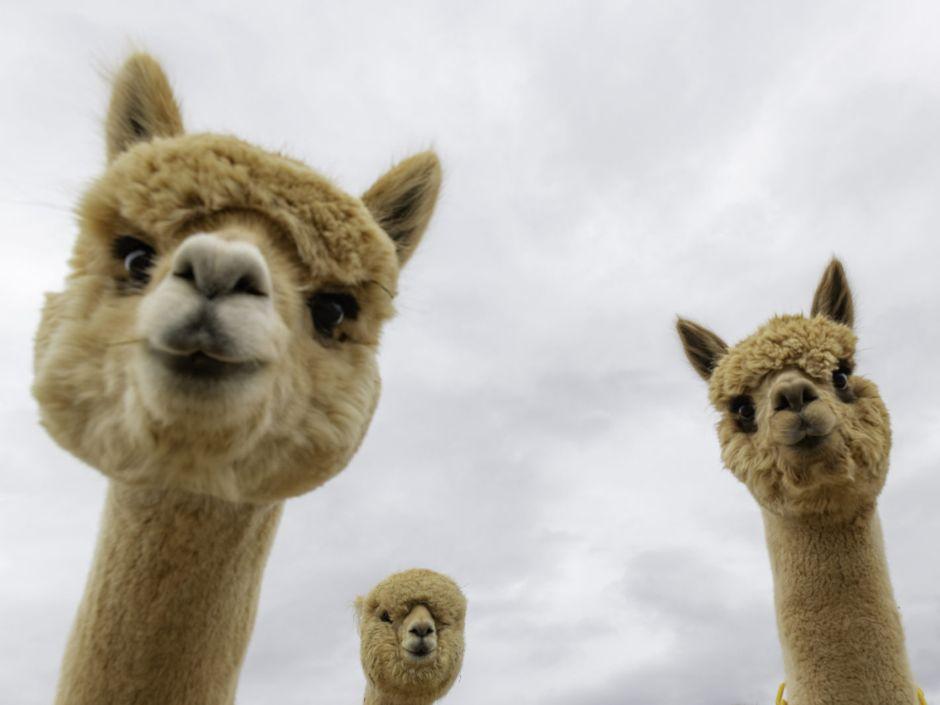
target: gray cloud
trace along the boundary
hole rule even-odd
[[[671,324],[680,311],[736,341],[774,312],[805,310],[828,256],[844,257],[859,309],[860,371],[878,382],[892,412],[896,449],[881,508],[897,599],[902,607],[914,669],[931,702],[940,699],[940,574],[931,559],[940,521],[929,500],[938,495],[940,372],[933,359],[940,342],[938,89],[937,7],[929,3],[832,2],[817,3],[477,3],[463,8],[439,3],[286,3],[261,10],[256,3],[172,3],[149,7],[97,3],[18,6],[4,11],[1,36],[0,231],[5,234],[0,379],[0,702],[49,703],[60,657],[88,567],[106,482],[53,445],[38,427],[29,389],[32,337],[42,292],[59,287],[75,229],[68,209],[104,161],[100,124],[108,93],[95,68],[113,66],[135,41],[163,58],[192,129],[221,129],[303,158],[353,192],[362,191],[395,159],[433,144],[446,164],[444,195],[426,240],[403,274],[399,311],[383,340],[384,399],[363,448],[348,469],[320,490],[289,503],[265,578],[258,623],[241,680],[240,703],[358,703],[363,688],[351,601],[390,571],[419,564],[452,573],[470,595],[467,664],[447,703],[605,705],[769,703],[782,672],[762,529],[752,498],[722,467],[704,389],[679,350]]]

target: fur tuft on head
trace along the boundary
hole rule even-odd
[[[709,383],[709,399],[719,410],[723,410],[729,400],[755,389],[769,373],[791,367],[799,369],[820,382],[828,383],[834,370],[842,363],[854,368],[855,335],[850,329],[823,317],[806,318],[801,315],[785,315],[775,317],[750,336],[729,349],[717,365]]]

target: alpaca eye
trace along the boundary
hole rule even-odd
[[[732,413],[746,420],[753,420],[755,416],[756,410],[750,398],[746,397],[739,397],[732,401],[731,409]]]
[[[359,308],[357,300],[351,294],[328,292],[319,292],[311,297],[308,302],[315,329],[322,335],[331,337],[336,327],[346,320],[354,320],[358,317]]]
[[[848,373],[842,370],[839,370],[833,373],[833,384],[836,389],[843,390],[847,388],[848,384]]]
[[[113,243],[113,255],[122,261],[126,271],[132,280],[141,284],[146,284],[150,278],[149,272],[153,265],[156,253],[152,246],[132,236],[121,236]]]
[[[756,408],[752,400],[749,396],[743,395],[732,399],[730,406],[730,410],[735,419],[740,430],[746,433],[750,433],[756,430]]]
[[[383,611],[380,617],[381,621],[389,623],[393,622],[392,621],[391,617],[388,611]]]

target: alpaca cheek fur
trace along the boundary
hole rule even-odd
[[[106,276],[86,276],[72,280],[66,294],[49,297],[48,312],[38,335],[36,389],[51,433],[63,446],[109,475],[139,484],[176,482],[188,491],[205,492],[227,499],[271,500],[299,494],[322,484],[344,467],[363,439],[377,404],[380,386],[374,348],[369,345],[325,346],[313,337],[312,326],[305,320],[293,320],[301,329],[290,344],[281,311],[298,309],[307,317],[310,311],[295,297],[277,296],[276,333],[272,344],[285,351],[278,362],[232,391],[231,399],[207,416],[202,401],[214,404],[219,401],[175,394],[141,348],[129,345],[107,346],[96,331],[109,330],[114,340],[131,340],[139,335],[137,317],[160,316],[160,310],[147,314],[148,296],[126,296],[104,306],[91,304],[105,297],[111,284]],[[180,451],[164,455],[155,449],[153,424],[163,429],[158,434],[175,448],[196,446],[203,452],[192,454]],[[192,467],[213,466],[211,477],[194,477]],[[195,431],[202,436],[196,445],[188,437]]]
[[[799,455],[793,465],[790,452],[775,441],[763,383],[755,395],[758,399],[758,429],[752,433],[743,433],[734,421],[725,415],[718,426],[723,462],[748,489],[762,507],[774,513],[790,515],[808,515],[824,513],[844,515],[874,501],[884,484],[890,447],[890,435],[887,412],[874,384],[866,379],[857,377],[852,380],[858,397],[852,402],[839,401],[831,392],[824,390],[822,401],[837,420],[831,448],[821,454],[815,465],[805,466]]]

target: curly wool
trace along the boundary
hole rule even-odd
[[[315,277],[351,284],[377,277],[385,286],[393,286],[399,268],[394,249],[361,200],[349,196],[300,161],[256,147],[235,137],[212,134],[194,134],[158,139],[138,144],[118,157],[85,197],[79,210],[83,221],[91,226],[116,216],[158,237],[170,237],[195,219],[232,210],[260,212],[289,233],[300,256]]]
[[[767,374],[790,367],[798,368],[819,382],[826,382],[841,362],[853,366],[856,337],[850,328],[821,315],[810,318],[799,315],[784,315],[773,318],[753,334],[736,345],[718,360],[709,385],[709,397],[715,407],[723,412],[729,400],[755,389]]]

